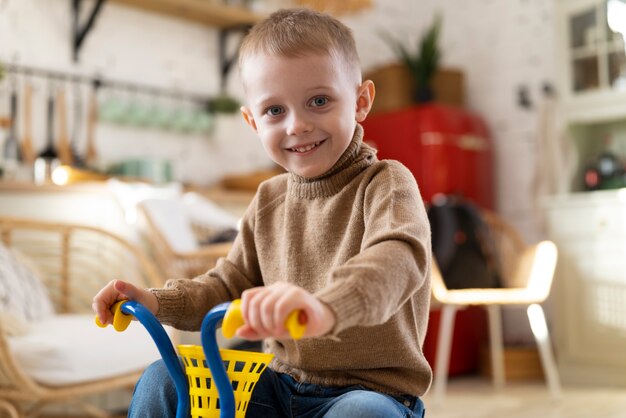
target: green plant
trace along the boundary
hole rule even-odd
[[[5,75],[6,70],[2,62],[0,60],[0,81],[2,81]]]
[[[241,105],[237,99],[225,94],[224,94],[211,98],[208,102],[206,108],[208,112],[213,113],[237,113],[239,110]]]
[[[440,15],[436,15],[433,23],[423,35],[418,45],[417,51],[411,52],[404,44],[385,32],[381,32],[381,36],[393,49],[400,60],[406,67],[414,80],[416,89],[415,96],[418,101],[423,101],[432,99],[432,82],[439,65],[441,57],[441,52],[439,46],[439,39],[442,23],[442,19]],[[425,94],[427,97],[419,97]]]

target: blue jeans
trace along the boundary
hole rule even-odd
[[[404,396],[395,397],[366,389],[361,386],[353,386],[341,388],[334,388],[298,382],[288,375],[278,373],[266,368],[255,387],[246,416],[254,418],[277,418],[281,417],[296,418],[422,418],[424,414],[424,405],[418,397]],[[135,390],[128,414],[128,418],[175,418],[177,398],[174,385],[162,361],[157,361],[148,367],[136,385]]]

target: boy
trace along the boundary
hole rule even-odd
[[[264,348],[276,357],[255,387],[247,417],[423,417],[421,397],[427,390],[433,374],[421,351],[429,312],[431,247],[429,225],[415,180],[407,169],[395,161],[377,161],[374,150],[364,143],[361,123],[370,111],[375,92],[373,82],[361,80],[360,65],[351,31],[332,17],[308,10],[280,10],[253,28],[240,48],[240,70],[246,97],[242,113],[247,124],[257,133],[270,157],[288,171],[261,184],[243,219],[241,230],[229,255],[208,272],[191,280],[169,280],[163,289],[141,290],[119,280],[108,284],[94,299],[94,309],[103,323],[111,322],[110,305],[118,299],[130,298],[146,305],[162,322],[181,329],[198,330],[205,313],[216,304],[241,297],[243,314],[246,324],[236,334],[250,340],[264,340]],[[149,368],[137,385],[129,416],[157,417],[174,415],[176,399],[163,366],[157,363]],[[306,339],[292,341],[283,325],[288,314],[295,309],[303,310],[307,319]]]

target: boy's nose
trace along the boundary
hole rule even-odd
[[[295,113],[291,113],[291,117],[288,122],[287,130],[287,134],[296,136],[308,133],[313,130],[313,124],[306,118],[302,115]]]

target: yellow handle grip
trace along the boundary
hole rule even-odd
[[[128,300],[120,300],[113,304],[110,310],[113,314],[113,326],[116,331],[120,332],[125,331],[128,327],[132,319],[132,316],[124,313],[120,310],[123,303]],[[106,324],[102,324],[97,315],[95,318],[95,322],[99,327],[104,328],[108,325]]]
[[[237,299],[232,302],[227,311],[222,323],[222,333],[227,338],[232,338],[235,334],[237,329],[245,324],[241,310],[241,299]],[[292,338],[295,340],[301,339],[306,331],[306,322],[300,320],[301,311],[297,310],[290,313],[285,322],[285,327],[289,332]]]

